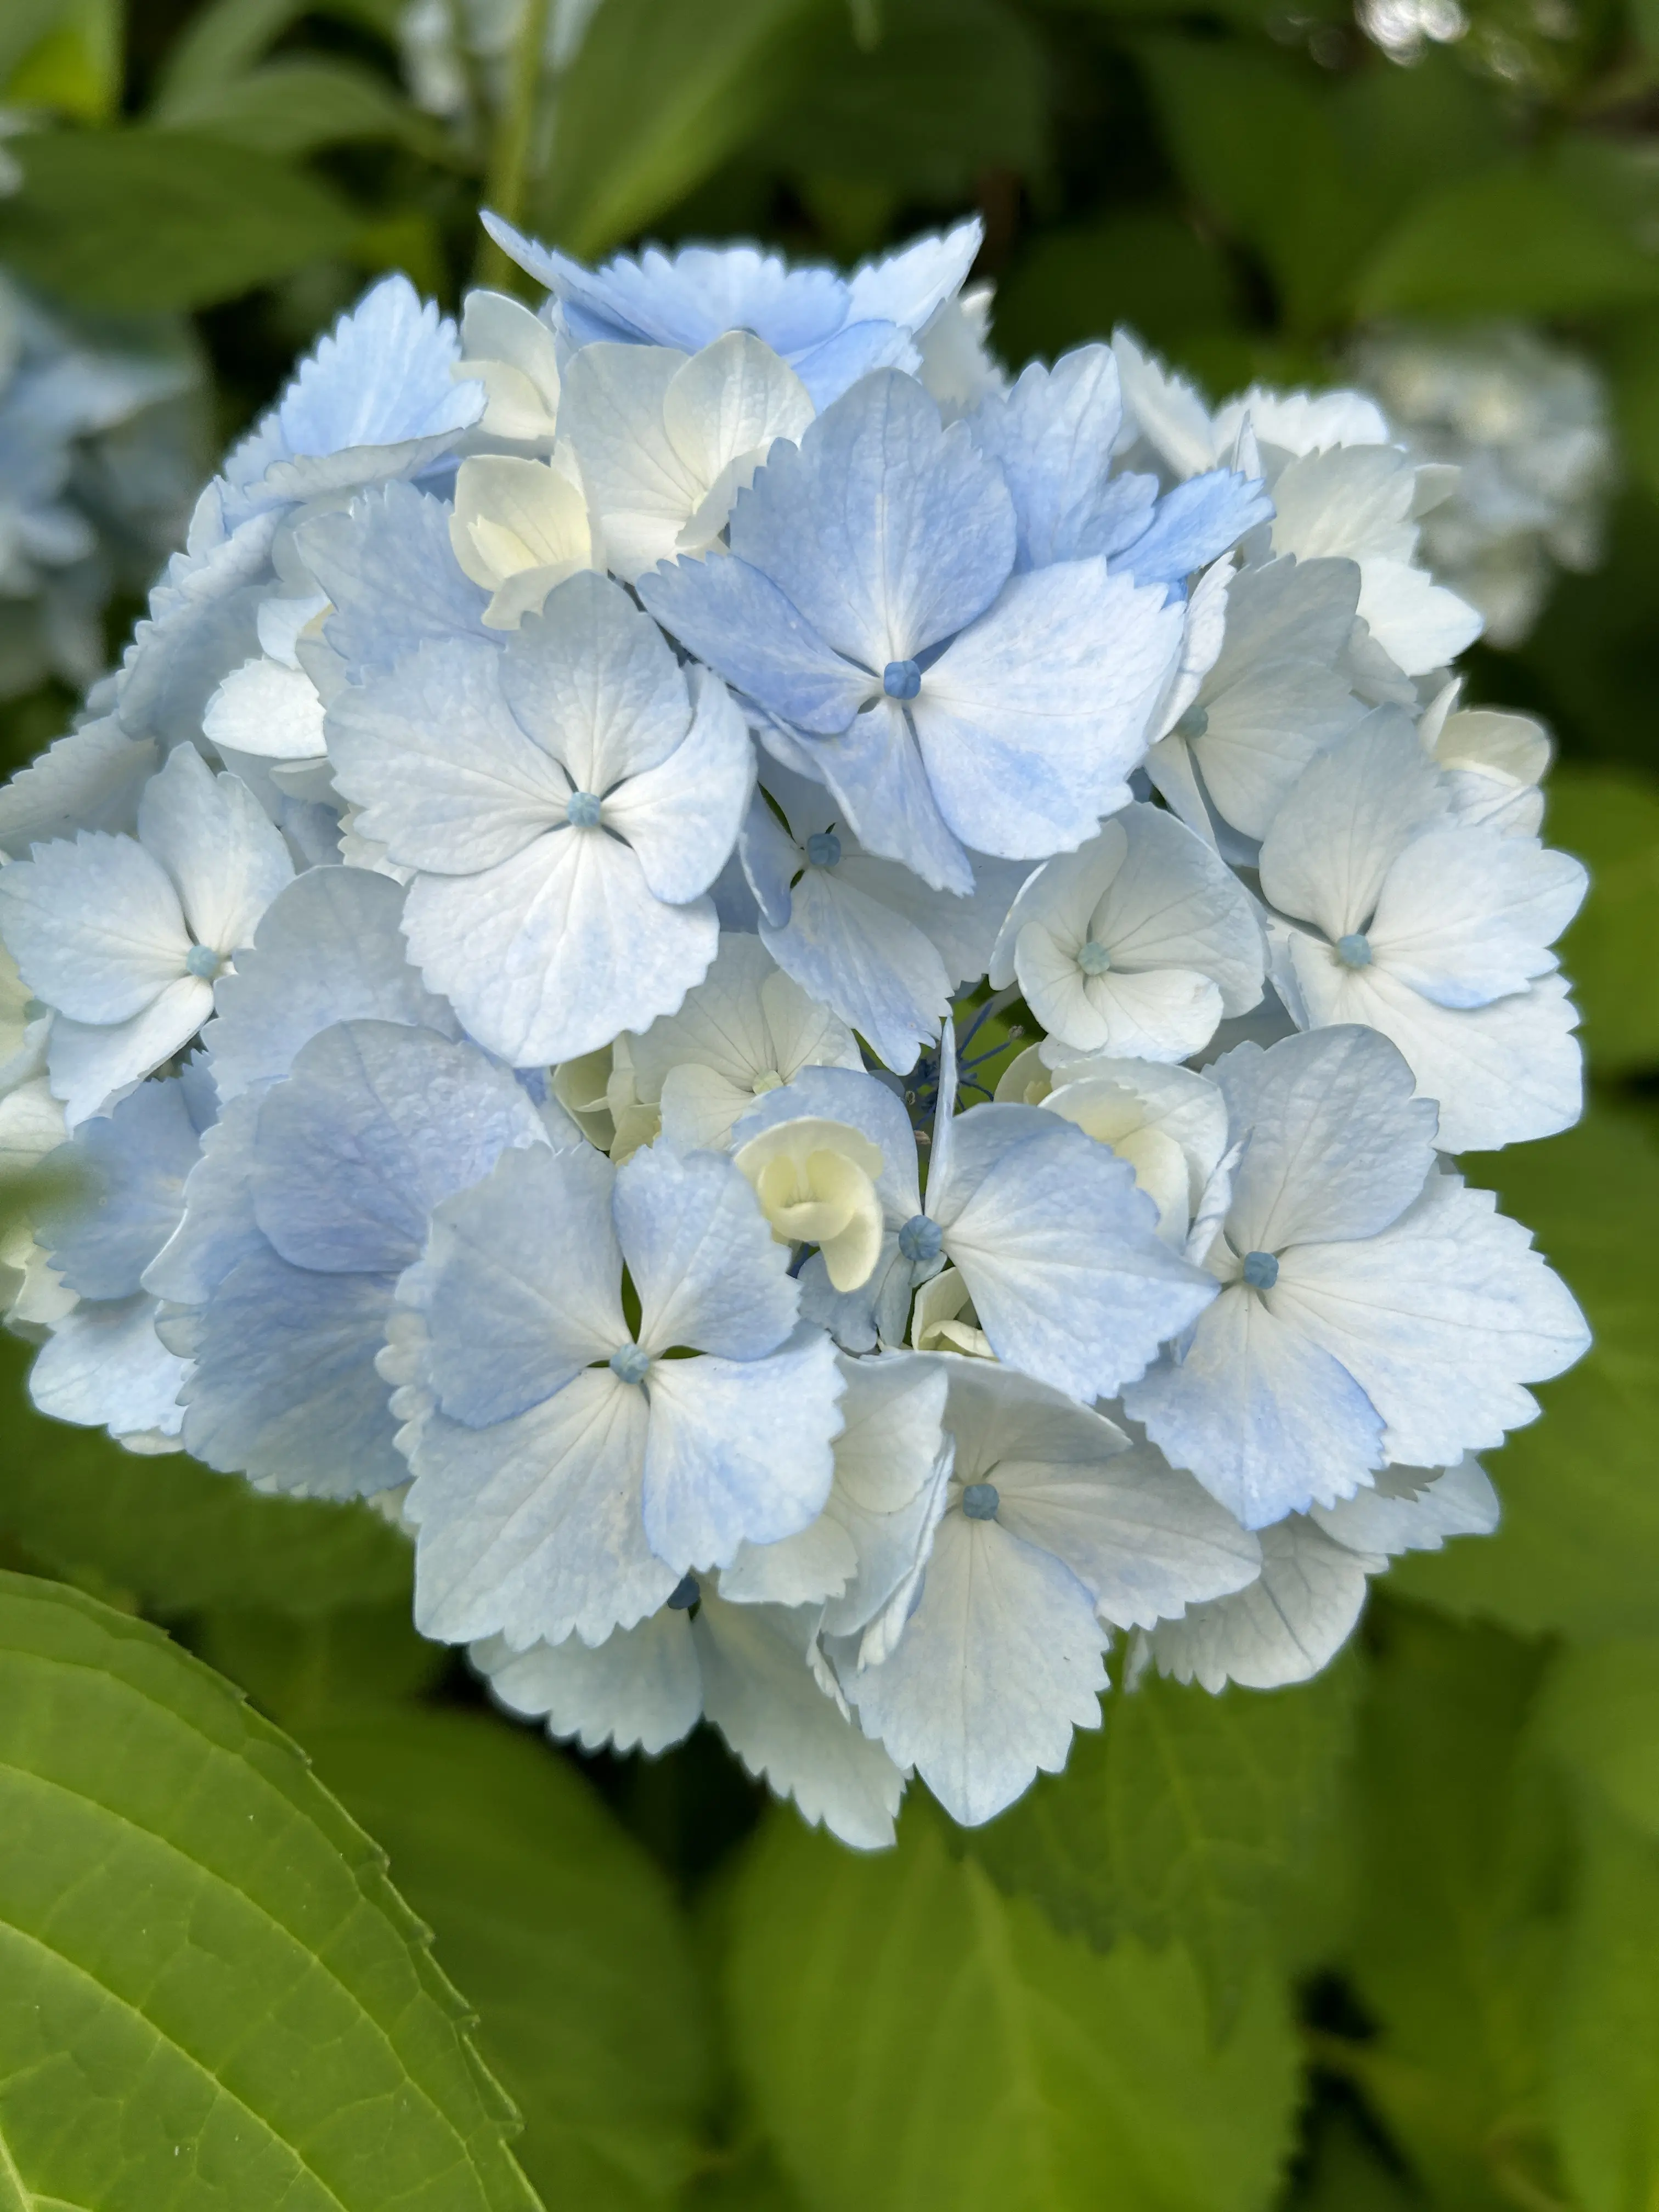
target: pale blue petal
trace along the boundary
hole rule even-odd
[[[951,978],[933,944],[903,918],[830,872],[810,868],[793,889],[787,926],[778,929],[762,919],[760,937],[775,960],[811,996],[827,1006],[865,1039],[886,1066],[901,1073],[913,1066],[919,1052],[936,1036],[950,1002]]]
[[[1185,480],[1161,498],[1146,530],[1115,556],[1112,568],[1131,574],[1139,583],[1176,583],[1222,555],[1248,531],[1273,517],[1273,506],[1261,480],[1224,468]]]
[[[52,1024],[48,1041],[47,1059],[52,1095],[64,1101],[66,1125],[71,1129],[187,1046],[211,1010],[211,987],[188,975],[169,984],[149,1006],[126,1021],[108,1024],[83,1024],[58,1015]]]
[[[741,691],[795,726],[821,734],[842,730],[876,688],[879,679],[833,652],[775,583],[745,562],[732,556],[712,556],[662,565],[639,579],[637,588],[643,604],[667,631]]]
[[[267,1247],[240,1260],[216,1288],[195,1337],[198,1364],[185,1387],[185,1448],[213,1468],[245,1473],[262,1487],[334,1498],[370,1494],[404,1481],[407,1471],[393,1446],[394,1423],[387,1409],[388,1389],[374,1365],[392,1310],[392,1276],[325,1274],[291,1267]]]
[[[745,1177],[724,1155],[699,1152],[683,1158],[662,1146],[637,1152],[617,1171],[614,1202],[617,1234],[641,1306],[639,1342],[655,1355],[682,1346],[738,1360],[754,1360],[779,1345],[795,1326],[799,1295],[787,1272],[787,1249],[775,1242]]]
[[[1236,1251],[1279,1252],[1289,1244],[1370,1237],[1398,1218],[1418,1196],[1434,1162],[1435,1110],[1431,1102],[1414,1100],[1413,1073],[1393,1044],[1373,1030],[1343,1024],[1290,1037],[1266,1048],[1247,1042],[1226,1054],[1208,1071],[1226,1097],[1232,1139],[1249,1139],[1235,1175],[1227,1232]]]
[[[790,362],[816,407],[821,410],[846,393],[855,382],[878,370],[890,368],[914,373],[919,364],[919,355],[907,331],[890,322],[867,319],[849,325],[836,334],[793,356]]]
[[[398,1273],[420,1255],[432,1207],[483,1177],[508,1147],[545,1144],[545,1131],[528,1096],[510,1074],[470,1044],[451,1042],[423,1030],[368,1020],[336,1024],[302,1048],[291,1076],[268,1092],[259,1109],[252,1179],[255,1218],[276,1251],[293,1265],[337,1273]]]
[[[1109,344],[1092,344],[1066,354],[1051,370],[1038,362],[1028,366],[1008,392],[989,397],[969,422],[975,445],[999,465],[1013,501],[1018,529],[1018,566],[1025,568],[1113,550],[1110,539],[1123,525],[1123,510],[1149,509],[1157,486],[1150,478],[1110,477],[1111,455],[1122,416],[1117,364]]]
[[[76,837],[35,847],[33,859],[0,868],[0,931],[32,994],[78,1022],[96,1024],[123,1023],[148,1008],[167,986],[183,975],[189,942],[175,886],[160,862],[131,837],[86,831]]]
[[[155,1300],[140,1293],[114,1301],[81,1304],[58,1324],[36,1358],[30,1374],[30,1395],[40,1412],[84,1426],[105,1426],[116,1437],[151,1435],[177,1437],[185,1417],[177,1401],[190,1364],[167,1350],[155,1334]]]
[[[73,837],[82,828],[116,833],[135,830],[138,793],[160,763],[154,740],[131,740],[114,717],[88,723],[57,741],[0,788],[0,849],[15,858],[25,857],[33,843]]]
[[[1382,1462],[1382,1421],[1362,1388],[1334,1357],[1310,1340],[1294,1316],[1280,1318],[1270,1298],[1237,1284],[1223,1291],[1200,1322],[1181,1364],[1163,1361],[1123,1394],[1125,1407],[1176,1467],[1187,1468],[1246,1528],[1259,1528],[1316,1504],[1330,1504],[1354,1492]]]
[[[497,1636],[474,1644],[467,1655],[499,1705],[523,1717],[544,1721],[550,1737],[577,1740],[589,1752],[609,1747],[622,1753],[636,1748],[653,1756],[683,1739],[696,1723],[702,1708],[702,1674],[688,1612],[665,1608],[629,1629],[617,1629],[596,1647],[573,1635],[556,1645],[538,1641],[520,1652]]]
[[[1033,1110],[989,1106],[976,1108],[957,1125],[957,1157],[949,1193],[938,1202],[946,1217],[945,1249],[967,1283],[981,1325],[1000,1358],[1086,1401],[1110,1396],[1146,1369],[1161,1343],[1189,1326],[1215,1295],[1213,1280],[1176,1255],[1158,1237],[1152,1204],[1136,1188],[1129,1165],[1076,1129],[1030,1137],[980,1171],[973,1147],[981,1118]]]
[[[647,1544],[640,1510],[647,1411],[643,1392],[597,1369],[512,1419],[473,1430],[434,1416],[424,1425],[411,1460],[416,1478],[404,1507],[417,1526],[415,1620],[422,1634],[456,1644],[498,1634],[521,1649],[539,1638],[556,1644],[574,1633],[594,1645],[656,1612],[676,1587],[680,1571],[653,1556]]]
[[[88,1299],[125,1298],[139,1290],[141,1275],[173,1234],[183,1213],[185,1181],[198,1160],[201,1144],[180,1079],[142,1084],[106,1117],[83,1121],[73,1139],[49,1157],[48,1168],[64,1170],[76,1180],[71,1190],[37,1206],[35,1234],[68,1287]]]
[[[964,896],[975,886],[971,864],[941,809],[941,802],[907,715],[896,702],[879,697],[838,735],[802,741],[817,773],[844,808],[845,817],[867,852],[902,863],[930,886]]]
[[[884,319],[918,331],[941,304],[956,295],[968,276],[984,239],[984,225],[977,216],[957,223],[947,233],[927,234],[904,247],[860,264],[847,282],[852,317],[855,319]]]
[[[337,1022],[362,1018],[421,1025],[452,1038],[460,1032],[448,1004],[427,991],[410,961],[400,927],[404,892],[396,881],[370,870],[327,866],[307,872],[276,896],[258,926],[252,945],[216,987],[216,1016],[203,1031],[215,1085],[224,1100],[282,1079],[307,1040]]]
[[[893,370],[867,376],[808,427],[798,447],[781,443],[734,507],[729,530],[732,552],[770,578],[831,648],[880,677],[887,663],[913,657],[969,624],[991,604],[1013,566],[1015,529],[1012,501],[996,469],[976,451],[963,428],[942,430],[936,404],[915,380]]]
[[[686,682],[659,630],[621,585],[591,570],[581,570],[552,591],[539,615],[531,616],[508,637],[501,667],[501,692],[520,726],[545,753],[564,763],[574,787],[602,797],[621,781],[664,763],[685,737],[692,717]]]
[[[650,1377],[643,1509],[646,1533],[653,1552],[679,1571],[728,1565],[745,1540],[762,1545],[794,1534],[822,1510],[833,1476],[832,1441],[841,1425],[836,1405],[844,1387],[832,1344],[820,1331],[805,1328],[769,1358],[739,1360],[710,1358],[659,1362]]]
[[[763,792],[756,791],[739,836],[738,856],[763,922],[779,931],[787,927],[791,917],[791,885],[804,865],[805,854],[775,815]]]
[[[507,1152],[483,1181],[435,1208],[427,1260],[404,1296],[423,1305],[430,1339],[425,1374],[446,1413],[473,1427],[505,1420],[545,1399],[628,1340],[620,1297],[622,1257],[611,1222],[612,1170],[605,1157],[585,1146],[558,1154],[546,1148]]]
[[[690,730],[664,761],[630,775],[605,802],[605,823],[631,847],[653,895],[672,904],[697,898],[708,890],[733,853],[755,781],[755,750],[741,713],[720,679],[699,670],[696,708]]]
[[[450,543],[448,505],[403,483],[393,483],[360,495],[346,511],[326,512],[301,524],[295,539],[307,568],[333,603],[323,632],[350,681],[390,668],[423,642],[438,639],[489,639],[481,620],[490,596],[461,571]]]
[[[1046,858],[1094,835],[1100,817],[1128,802],[1127,776],[1145,753],[1151,718],[1180,649],[1182,614],[1156,589],[1136,589],[1124,578],[1107,578],[1103,560],[1062,563],[1013,578],[992,612],[954,641],[927,674],[911,711],[927,769],[945,819],[966,845],[1005,857]]]
[[[258,1098],[246,1096],[229,1101],[217,1121],[202,1135],[199,1156],[185,1185],[183,1216],[173,1234],[143,1272],[143,1287],[171,1305],[187,1307],[204,1305],[223,1277],[243,1258],[265,1251],[267,1243],[254,1218],[249,1182],[258,1110]]]

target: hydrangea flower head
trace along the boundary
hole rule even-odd
[[[375,1497],[412,1543],[418,1626],[467,1650],[501,1704],[586,1747],[659,1753],[706,1718],[752,1773],[858,1848],[880,1848],[913,1781],[963,1824],[993,1818],[1149,1666],[1211,1689],[1299,1680],[1329,1661],[1392,1555],[1489,1531],[1499,1508],[1480,1462],[1587,1341],[1572,1297],[1455,1155],[1565,1127],[1580,1103],[1573,1011],[1552,948],[1583,896],[1583,870],[1539,841],[1547,736],[1526,719],[1462,707],[1452,657],[1480,618],[1425,562],[1418,519],[1442,488],[1364,395],[1250,392],[1216,409],[1122,334],[1007,380],[985,350],[970,223],[843,276],[746,246],[619,255],[596,271],[495,229],[551,295],[539,310],[475,293],[455,328],[392,278],[339,323],[210,488],[125,660],[84,723],[0,797],[0,1150],[33,1159],[58,1146],[96,1206],[45,1205],[4,1253],[46,1411],[294,1494]]]

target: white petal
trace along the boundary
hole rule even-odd
[[[925,935],[833,871],[810,867],[793,888],[788,924],[779,929],[762,921],[761,939],[780,965],[812,996],[828,1004],[849,1027],[866,1037],[881,1060],[896,1072],[911,1068],[921,1048],[935,1036],[949,1006],[951,981],[937,949]]]
[[[1262,843],[1260,864],[1263,893],[1281,912],[1316,922],[1332,942],[1368,927],[1388,872],[1412,838],[1446,813],[1448,799],[1408,720],[1396,709],[1382,708],[1311,763],[1275,816]]]
[[[1149,1640],[1160,1672],[1218,1692],[1230,1680],[1250,1688],[1272,1688],[1310,1679],[1326,1665],[1350,1635],[1364,1604],[1368,1575],[1386,1564],[1380,1557],[1357,1553],[1333,1542],[1310,1521],[1294,1517],[1261,1532],[1262,1566],[1260,1580],[1241,1593],[1192,1609],[1181,1621],[1159,1623]]]
[[[212,987],[193,977],[185,976],[168,985],[148,1007],[125,1022],[106,1024],[83,1024],[58,1017],[53,1023],[48,1046],[48,1065],[52,1093],[64,1101],[67,1124],[71,1129],[132,1084],[168,1060],[187,1043],[212,1011]]]
[[[35,1359],[29,1379],[30,1396],[40,1412],[82,1425],[106,1427],[113,1437],[155,1434],[177,1437],[185,1418],[178,1396],[190,1363],[167,1352],[155,1334],[155,1300],[141,1292],[122,1300],[82,1304],[58,1322]]]
[[[687,1613],[665,1608],[632,1627],[617,1630],[595,1647],[574,1636],[556,1645],[538,1641],[520,1652],[498,1636],[474,1644],[468,1653],[472,1664],[485,1674],[492,1697],[511,1712],[545,1722],[550,1736],[577,1740],[586,1751],[609,1747],[620,1753],[636,1749],[653,1756],[684,1738],[701,1715],[702,1698],[702,1676]]]
[[[1451,1535],[1492,1534],[1501,1516],[1498,1496],[1477,1459],[1467,1456],[1455,1466],[1443,1471],[1390,1468],[1379,1472],[1374,1488],[1362,1490],[1334,1508],[1315,1508],[1312,1517],[1326,1534],[1351,1551],[1391,1555],[1412,1550],[1438,1551]]]
[[[137,809],[140,841],[172,875],[190,928],[199,943],[227,956],[251,942],[263,913],[294,876],[294,865],[286,842],[243,781],[230,775],[215,775],[192,746],[179,746],[145,789]]]
[[[1088,1593],[1060,1560],[1014,1536],[994,1521],[972,1521],[954,1510],[940,1523],[918,1604],[890,1657],[842,1680],[866,1729],[880,1738],[900,1766],[915,1765],[951,1818],[969,1826],[988,1820],[1021,1794],[1040,1769],[1057,1772],[1066,1763],[1073,1728],[1100,1725],[1099,1693],[1109,1686],[1102,1656],[1107,1638]]]
[[[264,758],[304,761],[325,755],[324,707],[313,681],[302,670],[263,657],[247,661],[225,678],[210,702],[204,720],[204,732],[215,745]]]
[[[618,584],[586,570],[558,585],[538,617],[527,619],[510,640],[502,660],[502,692],[520,726],[565,767],[575,788],[602,797],[624,777],[636,776],[664,762],[684,738],[692,717],[685,679],[661,633]]]
[[[705,1711],[752,1775],[766,1779],[779,1796],[793,1797],[809,1824],[822,1823],[845,1843],[868,1850],[889,1845],[904,1784],[903,1776],[880,1745],[862,1734],[814,1678],[806,1656],[817,1627],[816,1607],[791,1612],[775,1606],[731,1605],[706,1592],[692,1627],[703,1677]]]
[[[733,851],[754,784],[754,755],[743,716],[720,680],[698,670],[695,675],[695,715],[684,738],[665,759],[623,781],[604,799],[604,823],[629,842],[653,896],[672,903],[696,899],[710,888]]]
[[[125,1022],[146,1009],[167,986],[184,975],[190,940],[173,883],[156,860],[132,838],[85,831],[75,839],[36,847],[33,859],[0,868],[0,922],[8,948],[33,995],[80,1023]]]
[[[643,1393],[603,1370],[590,1370],[546,1401],[510,1420],[474,1431],[435,1415],[422,1430],[411,1462],[416,1478],[404,1507],[418,1524],[415,1618],[422,1632],[443,1641],[466,1642],[499,1633],[520,1648],[539,1638],[556,1644],[574,1633],[593,1644],[657,1611],[674,1589],[680,1574],[651,1553],[640,1514],[647,1410]]]
[[[1529,838],[1502,835],[1497,829],[1457,828],[1430,832],[1410,843],[1388,872],[1369,933],[1373,963],[1441,1006],[1468,1007],[1518,992],[1557,964],[1547,949],[1576,914],[1589,882],[1583,866],[1565,854],[1547,851]]]

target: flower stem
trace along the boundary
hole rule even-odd
[[[483,198],[484,206],[516,227],[521,221],[530,175],[530,161],[538,95],[542,88],[547,29],[552,0],[524,0],[524,9],[514,46],[506,106],[489,161]],[[481,242],[476,269],[476,282],[501,289],[512,286],[517,275],[514,264],[486,233]]]

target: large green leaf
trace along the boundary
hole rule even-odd
[[[737,2058],[757,2116],[811,2212],[1097,2212],[1103,2205],[1149,2212],[1242,2212],[1271,2199],[1297,2098],[1295,2055],[1277,1985],[1258,1976],[1230,2036],[1212,2040],[1197,1970],[1177,1945],[1158,1954],[1127,1936],[1105,1955],[1054,1929],[1034,1904],[1003,1896],[973,1859],[954,1859],[927,1808],[908,1810],[895,1851],[857,1856],[784,1811],[771,1817],[736,1879],[726,1978]]]
[[[387,1881],[382,1856],[312,1778],[298,1752],[220,1680],[152,1629],[63,1587],[5,1575],[0,1588],[0,2202],[100,2212],[527,2212],[536,2201],[503,2142],[508,2109],[465,2039],[459,2002],[431,1961],[422,1931]]]
[[[582,256],[597,254],[648,225],[749,140],[799,82],[804,54],[795,34],[817,0],[604,0],[559,90],[550,163],[535,198],[534,220],[559,244]]]
[[[1594,1070],[1604,1076],[1659,1066],[1659,968],[1652,956],[1652,922],[1659,906],[1659,785],[1632,773],[1567,765],[1559,768],[1549,780],[1549,841],[1577,854],[1590,868],[1592,884],[1586,904],[1561,945],[1561,959],[1583,1012],[1583,1036]]]
[[[1349,1962],[1362,2003],[1379,2028],[1376,2039],[1344,2047],[1331,2038],[1327,2056],[1345,2061],[1440,2201],[1461,2212],[1493,2212],[1521,2202],[1540,2202],[1548,2177],[1543,2148],[1545,2067],[1558,1947],[1561,1835],[1559,1803],[1527,1746],[1528,1723],[1542,1663],[1540,1652],[1492,1630],[1464,1628],[1396,1607],[1379,1607],[1382,1650],[1370,1674],[1356,1768],[1354,1925]]]
[[[950,206],[970,198],[975,181],[987,169],[1005,168],[1028,174],[1040,166],[1047,146],[1044,56],[1033,34],[1001,0],[883,0],[878,43],[861,46],[846,8],[828,12],[799,63],[801,92],[766,125],[753,147],[757,159],[792,177],[843,179]]]
[[[1608,1806],[1659,1842],[1659,1641],[1630,1639],[1562,1653],[1553,1665],[1538,1716],[1539,1741],[1578,1781],[1605,1798]]]
[[[1468,1163],[1474,1180],[1496,1184],[1504,1209],[1534,1229],[1538,1243],[1577,1295],[1595,1334],[1592,1348],[1575,1369],[1536,1392],[1544,1413],[1487,1460],[1504,1510],[1496,1536],[1399,1561],[1391,1571],[1390,1585],[1463,1614],[1481,1614],[1528,1632],[1553,1628],[1584,1639],[1659,1632],[1659,1485],[1654,1480],[1653,1440],[1659,1429],[1659,1283],[1650,1257],[1659,1244],[1659,1143],[1648,1115],[1594,1104],[1585,1121],[1559,1137]]]
[[[1355,301],[1361,313],[1446,315],[1574,313],[1659,300],[1659,264],[1574,166],[1507,161],[1425,198],[1384,240],[1357,280]]]
[[[276,156],[297,156],[329,145],[401,139],[428,153],[444,148],[443,134],[383,78],[357,64],[307,56],[279,58],[244,75],[181,91],[170,100],[159,118],[167,127],[223,139]]]
[[[181,1454],[155,1457],[125,1452],[102,1435],[46,1419],[26,1402],[22,1381],[28,1350],[9,1338],[0,1340],[0,1387],[4,1442],[0,1446],[0,1540],[28,1563],[114,1598],[169,1615],[217,1607],[256,1607],[301,1616],[327,1613],[342,1605],[406,1599],[411,1577],[408,1541],[368,1507],[261,1495],[239,1477],[214,1474]]]
[[[1003,1887],[1035,1896],[1060,1927],[1079,1929],[1103,1947],[1127,1932],[1158,1946],[1176,1936],[1192,1951],[1224,2018],[1243,1996],[1263,1957],[1305,1964],[1310,1922],[1321,1919],[1321,1845],[1331,1837],[1351,1736],[1358,1668],[1344,1661],[1310,1684],[1267,1693],[1231,1687],[1219,1696],[1150,1676],[1133,1692],[1108,1698],[1102,1731],[1076,1736],[1065,1772],[1042,1778],[1018,1805],[968,1838],[968,1847]]]
[[[390,39],[395,35],[400,9],[399,0],[210,0],[194,11],[168,48],[161,70],[152,117],[171,119],[175,104],[240,76],[264,55],[279,37],[303,15],[318,15],[357,21]]]
[[[78,303],[110,309],[188,308],[234,298],[350,245],[356,217],[333,191],[271,156],[218,138],[172,131],[114,130],[33,134],[9,140],[8,150],[24,172],[22,186],[0,202],[0,255],[31,279]]]
[[[713,2068],[710,2025],[682,1917],[660,1872],[617,1823],[585,1779],[546,1741],[485,1715],[404,1710],[309,1725],[301,1734],[321,1778],[387,1849],[398,1887],[434,1930],[437,1958],[480,2012],[479,2045],[526,2121],[517,2155],[549,2204],[605,2212],[638,2212],[670,2203],[696,2163]]]
[[[1229,323],[1237,307],[1233,276],[1223,253],[1189,224],[1167,211],[1117,211],[1095,222],[1042,234],[997,286],[994,328],[998,349],[1012,364],[1037,353],[1051,357],[1070,346],[1105,337],[1118,325],[1127,325],[1161,351],[1178,351],[1189,332]]]

